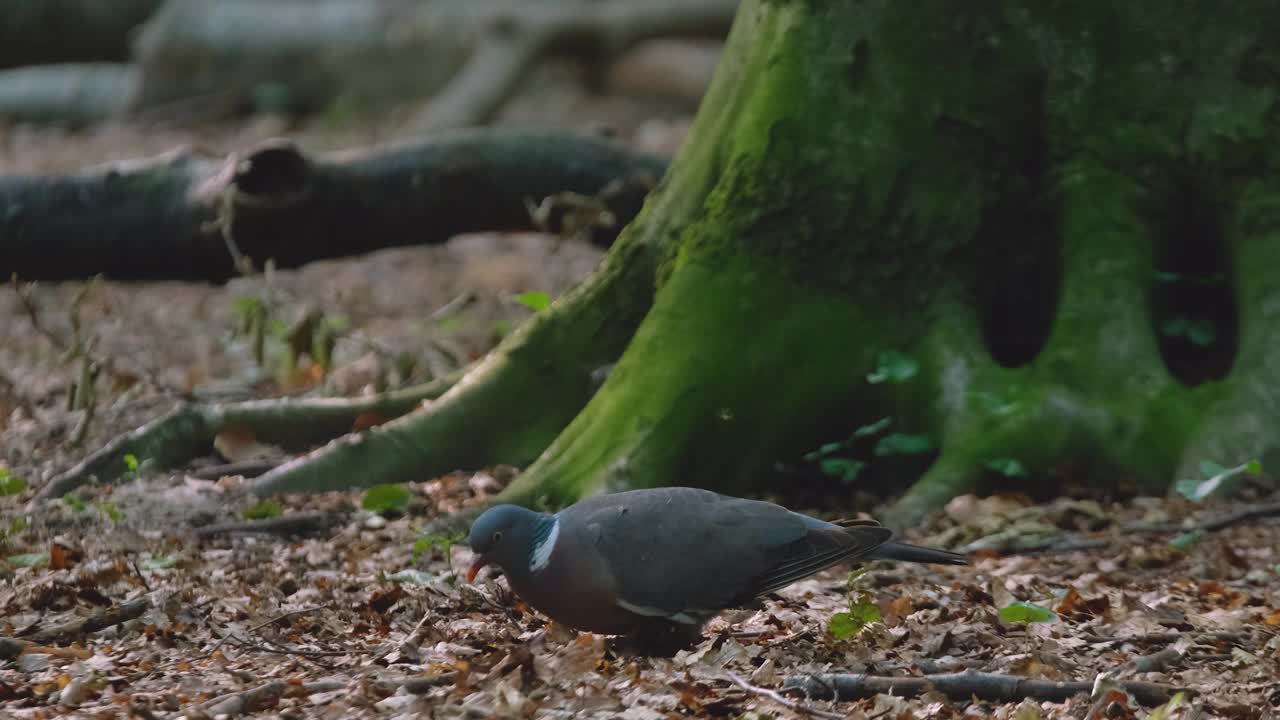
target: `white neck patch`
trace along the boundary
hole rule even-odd
[[[552,522],[551,528],[547,533],[533,548],[530,555],[530,565],[529,570],[533,573],[538,573],[545,569],[549,563],[558,538],[559,530],[559,521],[557,517]]]

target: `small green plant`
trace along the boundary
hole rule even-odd
[[[137,457],[132,454],[125,454],[122,459],[127,469],[120,475],[122,483],[134,480],[138,477],[141,464]]]
[[[991,470],[1007,477],[1027,477],[1028,473],[1024,465],[1016,459],[1012,458],[999,458],[990,460],[985,463],[986,467]]]
[[[878,456],[883,456],[926,453],[935,449],[935,444],[929,436],[917,434],[893,433],[882,438],[877,444],[874,453]]]
[[[93,505],[95,509],[114,523],[120,523],[123,519],[123,515],[112,501],[105,500],[95,501]]]
[[[1168,543],[1169,548],[1175,552],[1186,553],[1208,535],[1204,529],[1196,529],[1189,532],[1179,534],[1170,540]]]
[[[178,560],[174,556],[166,555],[154,556],[156,555],[149,555],[142,560],[140,564],[143,569],[152,570],[168,569],[177,566]]]
[[[465,534],[459,532],[454,534],[433,533],[420,538],[413,544],[413,559],[416,563],[422,556],[437,549],[446,554],[452,546],[460,543],[465,538]]]
[[[253,520],[269,519],[279,517],[283,514],[283,510],[280,504],[276,500],[268,499],[259,502],[245,509],[242,516],[246,519]]]
[[[50,561],[50,556],[48,552],[37,552],[14,555],[6,557],[7,562],[16,567],[40,567],[47,566]]]
[[[998,614],[1002,621],[1013,623],[1028,623],[1051,622],[1055,621],[1059,618],[1054,612],[1041,606],[1027,602],[1015,602],[999,609]]]
[[[369,488],[366,492],[362,501],[362,509],[380,513],[404,508],[409,502],[411,498],[411,493],[405,486],[398,484],[381,484]]]
[[[550,297],[547,292],[537,291],[529,291],[515,295],[512,299],[518,303],[525,306],[536,312],[540,312],[547,309],[550,305],[551,301]]]
[[[1183,338],[1200,347],[1207,347],[1213,344],[1217,338],[1216,329],[1212,321],[1208,318],[1200,316],[1194,316],[1174,315],[1164,322],[1160,330],[1166,337],[1175,338]]]
[[[1257,476],[1263,471],[1260,461],[1252,460],[1243,464],[1230,468],[1224,468],[1220,465],[1211,461],[1203,461],[1200,466],[1201,473],[1207,478],[1203,480],[1191,479],[1183,479],[1175,482],[1175,490],[1188,499],[1197,502],[1228,489],[1242,476]]]
[[[854,636],[867,626],[881,619],[881,613],[872,595],[857,586],[858,580],[867,572],[864,567],[850,573],[846,582],[846,595],[849,610],[833,614],[829,621],[829,633],[837,640],[843,640]]]
[[[79,495],[73,492],[69,492],[61,498],[62,502],[74,513],[81,513],[87,510],[88,505]]]
[[[0,496],[9,496],[18,495],[25,491],[28,485],[26,481],[21,477],[13,474],[9,468],[0,468]]]
[[[867,382],[873,384],[889,383],[894,384],[904,383],[914,377],[919,372],[919,362],[911,356],[896,350],[888,350],[879,353],[876,368],[866,376]]]

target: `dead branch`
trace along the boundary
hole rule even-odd
[[[0,25],[0,67],[46,63],[122,60],[129,56],[130,32],[161,6],[163,0],[42,0],[36,3],[25,0],[0,0],[0,17],[5,19]]]
[[[1153,672],[1160,672],[1172,665],[1182,662],[1184,655],[1182,651],[1174,647],[1170,647],[1151,654],[1135,657],[1127,663],[1127,667],[1138,673]]]
[[[62,648],[45,646],[32,641],[16,638],[0,637],[0,660],[7,660],[12,659],[24,653],[37,653],[78,660],[85,660],[92,656],[92,651],[82,648]]]
[[[225,241],[230,236],[241,252],[259,267],[272,258],[278,267],[295,267],[312,260],[357,254],[388,247],[441,242],[467,231],[534,229],[525,203],[565,191],[593,194],[621,179],[625,188],[608,202],[618,224],[595,232],[592,239],[606,245],[638,210],[651,185],[665,172],[666,160],[597,138],[547,131],[490,130],[452,133],[414,142],[312,157],[287,141],[268,142],[244,154],[210,159],[182,149],[156,158],[108,165],[68,176],[0,176],[0,276],[61,280],[104,274],[115,278],[227,280],[238,273]]]
[[[832,720],[838,720],[845,717],[844,715],[815,708],[787,698],[775,691],[765,688],[753,686],[736,674],[729,672],[725,675],[734,683],[744,690],[755,695],[766,698],[782,706],[801,714]]]
[[[432,99],[414,123],[421,131],[479,125],[491,118],[511,94],[536,60],[545,54],[572,52],[582,56],[610,57],[646,39],[664,36],[724,36],[737,10],[738,0],[649,0],[643,3],[618,2],[572,3],[525,3],[508,7],[489,18],[475,48],[460,72]]]
[[[272,707],[284,696],[305,697],[316,693],[337,691],[347,687],[347,683],[339,681],[322,681],[294,684],[284,681],[271,681],[246,690],[230,693],[214,698],[198,706],[200,710],[211,716],[234,717]]]
[[[122,604],[106,608],[90,616],[34,632],[25,639],[38,644],[73,641],[112,626],[123,623],[141,616],[150,606],[149,600],[144,596]]]
[[[317,512],[301,512],[263,520],[226,522],[213,524],[198,528],[194,531],[198,538],[224,534],[244,534],[301,535],[321,532],[343,521],[346,516],[339,513]]]
[[[286,458],[265,458],[248,460],[202,467],[187,472],[190,477],[206,480],[217,480],[226,476],[239,476],[250,478],[258,476],[273,469],[286,461]]]
[[[137,90],[139,79],[139,72],[130,65],[106,63],[51,64],[0,70],[0,117],[29,121],[56,121],[83,124],[104,120],[124,113]]]
[[[295,446],[324,441],[351,431],[361,414],[373,413],[386,417],[397,417],[412,410],[424,401],[439,397],[451,387],[460,375],[456,374],[432,382],[370,397],[350,398],[274,399],[226,404],[183,404],[166,415],[117,437],[73,467],[51,478],[35,497],[36,502],[58,498],[92,480],[111,481],[129,471],[125,459],[128,454],[162,469],[210,451],[217,432],[229,425],[245,426],[262,442]]]
[[[1060,702],[1079,694],[1089,695],[1093,687],[1093,681],[1053,681],[990,673],[965,671],[924,677],[897,677],[854,674],[828,674],[797,676],[785,680],[784,689],[799,689],[809,697],[821,699],[851,700],[882,694],[892,694],[900,696],[916,696],[931,690],[940,692],[953,699],[967,699],[973,696],[986,700],[1005,702],[1018,702],[1025,699]],[[1143,705],[1156,706],[1168,701],[1177,692],[1195,692],[1168,685],[1147,682],[1129,681],[1120,684]]]
[[[1214,532],[1241,523],[1256,519],[1280,515],[1280,501],[1251,505],[1219,516],[1190,525],[1174,523],[1158,524],[1137,523],[1124,526],[1124,530],[1130,532],[1159,533],[1177,533],[1201,531]]]

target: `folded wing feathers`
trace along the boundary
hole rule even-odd
[[[892,531],[884,527],[859,525],[854,527],[825,530],[812,530],[805,539],[797,543],[798,557],[776,565],[754,581],[746,592],[753,597],[776,590],[843,561],[865,555],[891,539],[893,535]],[[819,549],[815,545],[826,546]]]

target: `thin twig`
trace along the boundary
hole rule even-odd
[[[773,690],[752,685],[739,676],[731,672],[726,672],[727,678],[744,690],[752,694],[769,699],[789,709],[799,713],[829,720],[843,720],[844,715],[812,707],[806,704],[789,699]]]
[[[138,565],[136,558],[130,558],[131,567],[143,585],[144,589],[148,594],[152,592],[151,588],[145,577],[142,573]]]
[[[78,639],[104,629],[140,617],[150,606],[150,602],[145,596],[119,605],[108,607],[90,616],[34,632],[27,638],[36,643],[46,643]]]
[[[201,538],[219,534],[248,533],[283,535],[305,534],[322,531],[342,521],[346,515],[340,513],[322,512],[301,512],[263,520],[243,521],[234,521],[213,524],[195,529],[193,533]]]

